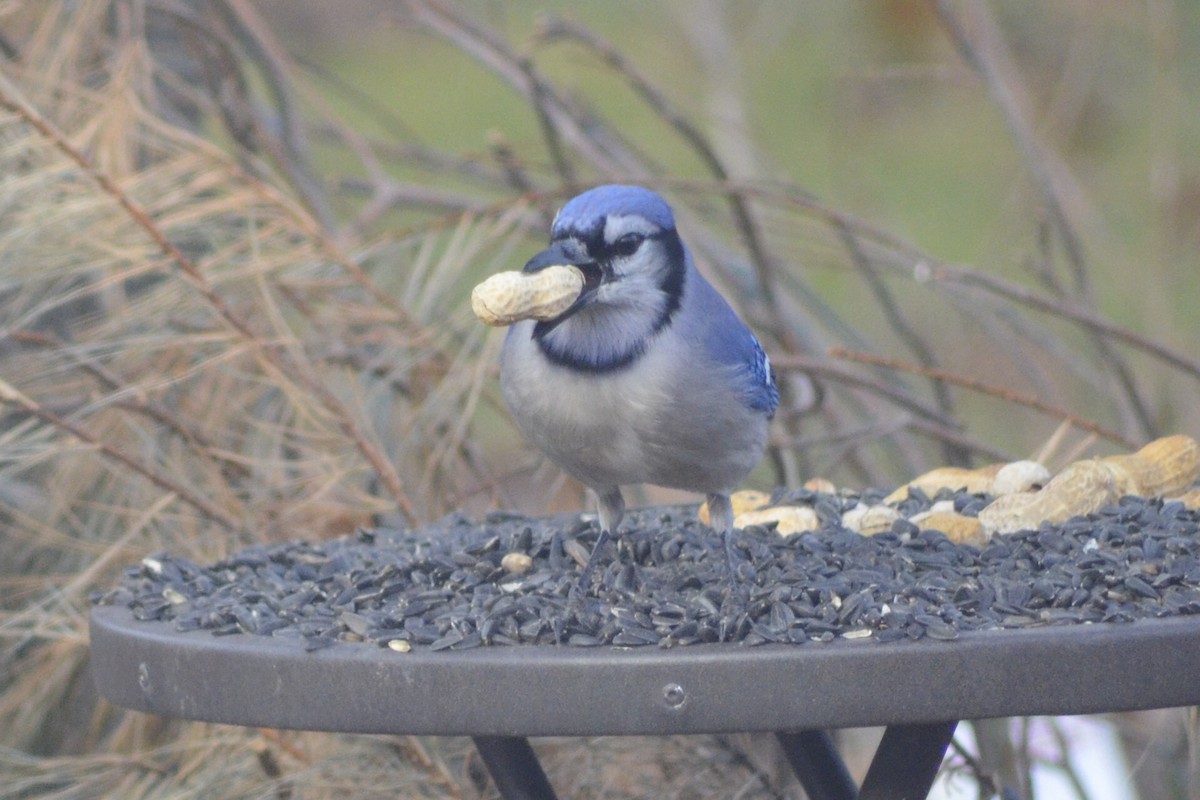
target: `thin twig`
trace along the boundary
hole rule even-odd
[[[975,756],[968,751],[958,738],[951,738],[951,747],[964,762],[967,769],[975,780],[979,787],[980,795],[986,797],[990,797],[997,794],[998,790],[992,777],[988,774]]]
[[[4,381],[0,379],[0,404],[8,405],[21,410],[66,433],[94,448],[104,456],[117,462],[147,479],[160,488],[174,494],[209,518],[230,530],[238,530],[241,526],[221,509],[178,483],[158,473],[131,457],[113,447],[86,429],[45,408]]]
[[[1058,418],[1068,420],[1078,428],[1095,434],[1129,449],[1136,449],[1138,445],[1120,434],[1089,420],[1083,419],[1063,408],[1045,403],[1036,398],[994,385],[941,370],[922,367],[908,362],[849,350],[839,347],[831,347],[828,352],[828,356],[876,366],[881,366],[906,372],[921,375],[1027,407]]]
[[[287,357],[284,350],[263,341],[243,318],[239,317],[210,284],[196,264],[169,239],[145,209],[120,188],[108,175],[97,170],[88,158],[77,148],[51,123],[23,102],[7,80],[0,75],[0,106],[18,116],[73,162],[124,210],[134,222],[146,232],[165,255],[176,265],[187,283],[197,290],[209,305],[242,337],[259,345],[258,350],[276,370],[295,379],[307,390],[333,415],[340,430],[352,440],[388,489],[400,510],[409,521],[416,521],[416,514],[404,488],[404,483],[395,467],[367,437],[338,398],[317,378],[309,374],[293,359]]]
[[[851,260],[870,288],[890,327],[901,339],[923,367],[932,369],[936,367],[936,360],[932,349],[907,321],[886,284],[880,277],[875,266],[859,245],[858,238],[846,224],[836,223],[834,227],[850,255]],[[943,381],[931,380],[934,397],[940,410],[947,416],[954,417],[954,404],[950,393]],[[944,442],[944,457],[948,465],[966,465],[967,454],[949,442]]]
[[[1047,296],[1036,291],[992,275],[964,268],[939,264],[930,266],[927,273],[928,279],[946,281],[984,289],[989,292],[1071,321],[1089,330],[1122,342],[1147,354],[1200,380],[1200,362],[1178,351],[1161,344],[1105,319],[1095,313],[1067,301]]]
[[[549,87],[545,81],[540,78],[530,59],[522,58],[517,63],[519,68],[526,77],[530,92],[530,101],[535,111],[543,138],[561,182],[568,193],[573,194],[579,187],[575,170],[564,148],[560,131],[554,116],[550,111],[551,97]]]
[[[1067,255],[1078,294],[1089,304],[1093,296],[1081,240],[1067,216],[1059,192],[1049,157],[1036,138],[1029,122],[1007,80],[1003,75],[1000,38],[983,4],[971,4],[974,30],[970,30],[947,0],[933,0],[936,12],[962,56],[979,74],[996,101],[1038,189]],[[1116,377],[1136,421],[1148,436],[1155,435],[1156,427],[1131,371],[1117,353],[1113,352],[1104,339],[1096,337],[1095,344],[1102,357]]]
[[[536,189],[512,148],[511,144],[503,134],[498,131],[493,131],[489,136],[489,148],[495,159],[503,169],[510,186],[522,195],[527,195]],[[553,222],[553,213],[543,204],[539,204],[538,208],[543,220],[545,229],[549,230]]]
[[[824,360],[805,356],[784,354],[772,358],[772,365],[780,372],[798,370],[815,377],[820,377],[830,382],[863,389],[888,401],[898,408],[907,410],[913,414],[901,424],[893,426],[893,430],[907,429],[962,451],[965,456],[973,453],[992,460],[1011,460],[1006,453],[965,433],[958,419],[944,415],[939,409],[927,407],[895,385],[860,374]],[[794,437],[779,443],[795,446],[812,443],[809,437]],[[870,437],[873,442],[878,443],[881,438],[877,433]]]
[[[292,184],[327,231],[333,230],[334,217],[331,205],[320,183],[314,175],[308,155],[304,124],[297,110],[288,74],[286,53],[256,10],[244,0],[215,0],[210,5],[221,17],[248,55],[259,67],[274,100],[280,118],[269,126],[257,119],[259,136],[268,141],[273,140],[272,131],[277,131],[280,144],[277,160],[290,179]]]
[[[115,406],[139,413],[159,423],[189,444],[195,452],[221,461],[220,468],[232,476],[243,478],[250,476],[245,465],[221,455],[220,450],[202,431],[186,423],[166,407],[152,398],[142,388],[134,389],[131,383],[115,373],[108,367],[69,348],[63,340],[51,333],[26,331],[17,331],[10,336],[13,341],[52,348],[74,360],[83,371],[91,375],[108,390],[119,394],[113,402]]]
[[[847,213],[836,210],[791,187],[731,181],[715,188],[711,182],[680,179],[661,179],[660,182],[680,190],[711,191],[733,187],[744,195],[784,202],[830,225],[847,225],[860,238],[883,247],[898,257],[909,275],[919,281],[945,281],[976,287],[1073,322],[1085,329],[1122,342],[1200,380],[1200,362],[1175,349],[1163,345],[1103,318],[1099,314],[1062,298],[1052,297],[988,273],[949,264],[934,257],[899,236]]]
[[[1075,793],[1078,800],[1088,800],[1089,794],[1070,757],[1072,745],[1056,719],[1050,718],[1045,721],[1051,731],[1058,749],[1058,758],[1051,762],[1065,777]]]
[[[982,441],[964,431],[948,429],[920,419],[910,419],[906,425],[908,429],[953,445],[967,454],[974,454],[992,462],[1003,461],[1007,462],[1014,460],[1013,456],[1007,451]]]
[[[729,174],[723,162],[705,136],[674,104],[628,61],[619,50],[592,32],[561,18],[548,18],[542,22],[538,35],[543,41],[566,39],[576,41],[595,53],[624,79],[645,104],[672,127],[700,158],[706,167],[719,182],[728,183]],[[747,204],[739,192],[731,190],[725,193],[737,226],[745,243],[758,279],[760,292],[766,307],[771,311],[773,332],[787,351],[796,353],[800,348],[783,320],[778,301],[774,274],[763,238]]]
[[[936,424],[951,429],[961,429],[961,424],[955,419],[936,408],[929,407],[897,387],[846,369],[822,359],[807,356],[791,354],[780,354],[771,356],[771,364],[778,372],[797,371],[829,379],[835,382],[865,389],[886,399],[898,407],[905,409]]]
[[[394,737],[391,741],[392,749],[411,764],[421,769],[429,780],[447,792],[446,796],[452,800],[463,796],[459,781],[455,779],[440,756],[435,759],[431,756],[418,737],[413,736]]]
[[[231,177],[256,190],[264,199],[290,215],[292,219],[317,244],[324,255],[344,269],[375,301],[395,314],[397,323],[409,329],[410,336],[417,337],[421,332],[421,325],[388,293],[380,288],[359,266],[344,255],[331,239],[328,227],[268,184],[252,171],[248,171],[241,165],[226,163]],[[408,189],[389,179],[383,187],[391,204],[409,200],[417,204],[429,204],[438,209],[451,209],[458,212],[471,211],[474,203],[446,194],[439,194],[430,190]],[[210,38],[223,44],[221,50],[222,58],[233,59],[232,44],[227,42],[223,32],[206,25],[195,15],[187,13],[185,9],[172,7],[171,11],[180,21],[198,27],[200,32],[211,34]],[[466,161],[442,159],[429,163],[430,169],[441,170],[457,164],[465,169]],[[222,152],[210,148],[210,154],[215,158],[225,160]],[[362,184],[349,180],[342,185],[355,189]],[[327,105],[318,96],[312,100],[325,109]],[[194,145],[201,147],[206,146],[205,142],[195,141]],[[426,158],[432,158],[430,151],[421,151]],[[252,149],[252,143],[243,142],[244,147]],[[347,130],[344,126],[339,129],[345,137]],[[347,140],[353,148],[355,142]]]
[[[1056,183],[1055,174],[1062,169],[1053,167],[1048,154],[1038,141],[1010,81],[1002,73],[1006,71],[999,53],[1000,36],[982,4],[971,5],[973,29],[969,28],[948,0],[934,0],[933,4],[937,15],[963,59],[977,72],[996,102],[1049,213],[1051,222],[1063,243],[1077,289],[1085,298],[1091,295],[1088,270],[1081,240],[1067,216]]]
[[[537,101],[536,110],[545,113],[556,134],[569,141],[580,154],[606,172],[615,173],[636,171],[639,165],[632,158],[615,154],[602,148],[586,133],[582,124],[569,109],[567,102],[526,63],[524,59],[492,32],[484,30],[473,24],[448,4],[437,0],[407,0],[406,5],[414,19],[455,44],[460,50],[476,59],[519,92],[529,101]]]

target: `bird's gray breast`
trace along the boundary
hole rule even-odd
[[[761,457],[767,434],[767,417],[748,408],[722,371],[731,367],[696,360],[669,329],[631,365],[618,371],[597,374],[565,368],[548,360],[532,338],[532,322],[521,322],[509,332],[501,359],[501,383],[506,402],[526,437],[567,472],[593,488],[604,489],[624,484],[647,483],[701,492],[727,491],[743,479]]]

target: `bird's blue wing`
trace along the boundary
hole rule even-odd
[[[747,401],[752,408],[773,415],[779,404],[779,395],[775,380],[774,370],[771,366],[769,358],[754,335],[750,334],[754,356],[750,365],[750,375],[752,388],[748,394]]]
[[[687,313],[694,318],[689,320],[704,343],[706,354],[714,361],[734,368],[739,390],[747,406],[772,416],[779,404],[779,395],[770,361],[757,338],[741,320],[725,300],[695,269],[689,271],[688,280],[695,295]]]

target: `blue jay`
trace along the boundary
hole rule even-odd
[[[597,494],[601,532],[580,580],[586,593],[599,551],[621,522],[625,507],[621,485],[646,483],[707,494],[712,528],[723,535],[731,580],[736,573],[731,539],[733,513],[728,494],[761,459],[767,441],[768,425],[780,400],[770,363],[758,340],[696,267],[676,228],[672,210],[660,196],[640,186],[602,185],[569,200],[553,221],[550,246],[529,260],[523,271],[532,273],[552,265],[573,265],[584,274],[584,291],[568,309],[553,320],[522,320],[509,329],[501,357],[501,381],[504,398],[524,435],[558,465]]]

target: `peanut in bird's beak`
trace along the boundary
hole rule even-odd
[[[533,271],[508,271],[495,274],[475,287],[471,296],[472,310],[481,321],[490,326],[507,326],[526,319],[545,321],[554,320],[572,308],[584,293],[586,280],[583,272],[573,265],[552,264]]]

